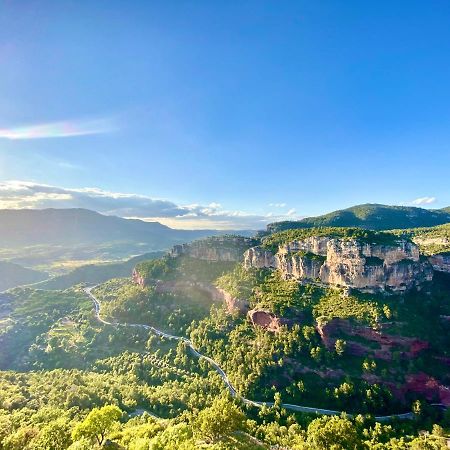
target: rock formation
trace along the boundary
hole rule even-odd
[[[186,292],[186,290],[194,288],[207,294],[213,302],[223,303],[230,314],[237,312],[244,314],[246,314],[249,309],[249,304],[247,300],[237,298],[222,289],[209,284],[195,281],[169,281],[155,280],[152,284],[156,293],[171,293],[182,294]],[[147,286],[145,280],[135,268],[132,275],[132,281],[142,287]]]
[[[269,331],[275,332],[278,331],[283,324],[281,319],[277,317],[272,313],[266,310],[258,309],[255,309],[248,311],[247,316],[248,318],[254,326],[259,326]]]
[[[415,287],[419,288],[423,283],[432,279],[432,268],[429,262],[420,258],[418,246],[409,241],[401,240],[394,244],[367,243],[354,239],[333,238],[321,236],[292,242],[279,246],[276,255],[261,247],[255,247],[246,251],[244,255],[244,267],[265,268],[279,269],[286,279],[307,280],[316,280],[327,284],[356,289],[366,292],[405,291]]]
[[[450,253],[442,253],[444,254],[439,254],[433,255],[428,258],[434,270],[447,273],[450,273]]]
[[[136,268],[134,268],[132,274],[132,279],[134,283],[139,285],[140,287],[144,287],[146,286],[146,282],[145,279],[139,272]]]
[[[370,327],[352,324],[348,319],[335,318],[325,323],[317,323],[317,330],[324,344],[329,350],[333,350],[337,339],[344,338],[346,342],[346,352],[351,355],[356,356],[369,356],[375,359],[386,360],[391,360],[393,356],[394,352],[398,352],[399,356],[406,359],[415,358],[421,352],[429,347],[429,343],[420,339],[396,335],[387,334],[383,329],[390,325],[385,325],[377,331]]]
[[[184,255],[203,260],[215,262],[219,261],[232,262],[237,262],[242,261],[244,251],[253,245],[255,241],[253,239],[239,236],[219,236],[200,240],[187,244],[175,245],[169,254],[173,257],[178,257]]]

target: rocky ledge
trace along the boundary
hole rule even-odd
[[[441,254],[437,254],[433,255],[428,258],[434,270],[441,272],[450,273],[450,253],[445,253]]]
[[[404,291],[414,288],[419,288],[426,282],[432,280],[433,272],[432,266],[427,259],[420,256],[418,246],[410,241],[400,239],[394,244],[369,243],[353,239],[336,238],[320,236],[287,243],[278,247],[278,251],[274,253],[259,246],[248,249],[244,255],[244,268],[266,268],[279,269],[286,279],[318,281],[327,284],[356,289],[366,292],[389,292]]]
[[[242,261],[244,251],[256,243],[253,239],[239,236],[219,236],[217,237],[212,237],[200,240],[187,244],[175,245],[170,252],[170,256],[175,257],[183,256],[183,255],[202,260],[214,262],[222,261],[227,262],[238,262]]]

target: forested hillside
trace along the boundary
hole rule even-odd
[[[48,273],[38,271],[26,268],[18,264],[11,263],[6,261],[0,261],[0,292],[14,287],[27,284],[34,283],[44,280],[48,278]]]
[[[288,221],[272,223],[267,226],[267,231],[271,233],[289,229],[319,227],[357,227],[375,230],[387,230],[397,228],[401,228],[430,227],[443,224],[450,222],[450,213],[449,208],[444,208],[440,210],[430,210],[416,207],[396,206],[392,206],[376,204],[363,204],[340,210],[335,211],[321,216],[314,217],[310,217],[297,221]]]
[[[222,251],[213,251],[214,240],[176,255],[137,262],[133,277],[111,279],[91,291],[100,306],[100,319],[96,316],[93,302],[81,285],[62,290],[15,289],[1,295],[0,302],[0,448],[11,450],[28,449],[73,450],[103,448],[130,449],[287,449],[291,450],[406,449],[444,449],[450,425],[450,414],[432,404],[447,404],[449,350],[450,280],[445,273],[436,274],[424,292],[415,290],[388,295],[348,292],[338,287],[284,278],[279,270],[246,268],[242,260],[230,261],[229,245],[243,243],[232,236],[216,241]],[[399,235],[356,229],[293,230],[266,237],[262,245],[270,249],[317,235],[387,247],[398,245]],[[335,416],[323,417],[293,409],[291,405],[329,410]],[[406,421],[388,417],[406,413]],[[379,422],[373,416],[387,416]],[[266,402],[265,407],[250,401]],[[153,326],[158,332],[139,324]]]

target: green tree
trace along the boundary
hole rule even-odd
[[[346,341],[341,339],[337,339],[335,343],[335,349],[336,353],[340,356],[344,354],[346,347]]]
[[[358,436],[355,428],[351,421],[344,415],[340,417],[335,416],[331,417],[321,417],[312,421],[309,425],[307,432],[308,436],[307,440],[308,442],[314,450],[352,450],[357,448],[358,442]]]
[[[144,449],[150,448],[152,450],[194,450],[198,448],[193,441],[193,435],[191,427],[184,423],[180,423],[168,427],[149,442],[149,446],[141,447]]]
[[[64,419],[58,419],[47,424],[41,431],[39,435],[35,444],[35,448],[39,450],[63,450],[68,448],[72,442],[69,425]]]
[[[202,435],[212,439],[229,434],[231,432],[241,428],[245,417],[241,410],[227,398],[222,397],[214,400],[212,406],[201,411],[198,415],[196,422],[196,428]]]
[[[71,445],[68,449],[69,450],[92,450],[92,445],[89,439],[85,438],[80,438],[82,439],[78,440]]]
[[[100,408],[96,408],[91,411],[85,419],[74,428],[72,435],[73,440],[76,441],[84,437],[93,440],[95,439],[99,445],[102,445],[108,432],[112,430],[122,416],[122,411],[116,405],[107,405]]]
[[[412,450],[442,450],[447,448],[446,440],[443,436],[435,435],[431,435],[427,433],[414,439],[411,443],[410,448]]]

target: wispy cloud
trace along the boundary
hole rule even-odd
[[[123,217],[157,221],[175,228],[198,229],[203,228],[226,229],[263,229],[267,223],[276,221],[296,218],[294,209],[276,215],[272,213],[266,214],[256,214],[245,211],[225,209],[220,203],[213,202],[206,205],[196,204],[180,205],[169,200],[153,198],[149,196],[136,194],[112,192],[96,188],[81,188],[77,189],[54,186],[24,181],[0,182],[0,208],[11,209],[34,208],[84,208],[94,210],[107,215],[115,215]]]
[[[295,216],[296,212],[296,210],[292,208],[285,214],[290,217]]]
[[[285,203],[269,203],[269,206],[273,207],[282,208],[286,207],[288,205]]]
[[[112,118],[98,118],[96,119],[85,119],[61,121],[0,129],[0,138],[11,140],[22,140],[52,138],[62,138],[109,133],[117,129],[115,122]]]
[[[436,200],[436,198],[434,197],[420,197],[422,198],[418,198],[412,201],[411,203],[415,205],[426,205],[434,203]]]

